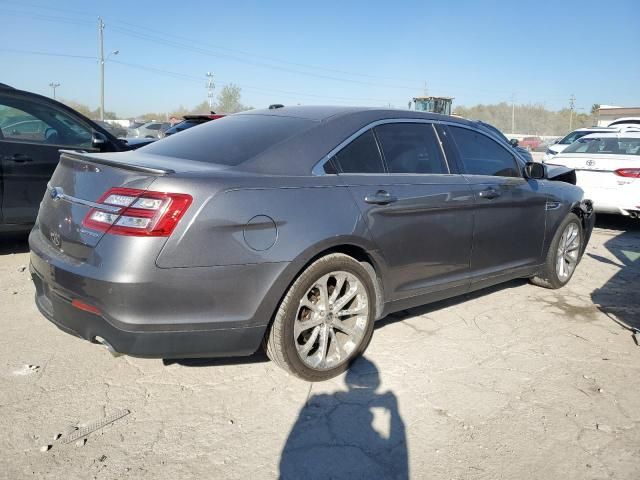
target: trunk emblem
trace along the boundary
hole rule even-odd
[[[60,235],[58,232],[54,231],[50,231],[50,233],[49,235],[52,242],[55,246],[60,247],[61,245],[61,240]]]
[[[64,190],[60,187],[55,187],[50,189],[50,195],[53,200],[59,200],[64,194]]]
[[[587,160],[586,163],[587,166],[594,166],[596,162],[593,160]]]

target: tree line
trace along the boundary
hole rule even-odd
[[[562,136],[570,131],[570,116],[572,116],[571,125],[572,130],[578,128],[587,127],[597,124],[597,105],[594,105],[589,114],[583,112],[579,113],[566,108],[557,111],[549,110],[542,105],[536,104],[512,105],[505,102],[495,104],[481,104],[470,107],[460,106],[455,106],[454,114],[470,119],[479,120],[492,124],[503,132],[536,135]],[[514,128],[512,132],[512,114],[514,121]]]
[[[213,107],[213,111],[220,113],[236,113],[242,111],[249,110],[253,108],[242,103],[241,94],[241,88],[234,84],[228,84],[222,88],[215,101]],[[185,107],[181,105],[179,107],[167,112],[147,112],[133,117],[139,120],[162,120],[173,117],[180,118],[185,115],[190,114],[196,114],[209,113],[210,110],[208,101],[204,101],[191,108]],[[92,109],[87,105],[71,100],[61,99],[61,102],[90,118],[95,119],[100,119],[100,114],[99,108]],[[115,112],[111,111],[105,111],[104,117],[109,120],[119,118]]]

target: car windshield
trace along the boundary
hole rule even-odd
[[[569,134],[559,141],[558,144],[569,145],[576,141],[577,140],[593,132],[585,131],[574,131]]]
[[[235,166],[259,154],[277,144],[311,127],[315,122],[307,119],[292,117],[265,115],[242,114],[225,117],[205,124],[201,128],[189,129],[178,135],[168,137],[159,142],[147,146],[140,150],[147,153],[204,162]]]
[[[584,137],[579,139],[564,150],[565,153],[608,154],[631,155],[640,155],[640,138],[594,137]]]

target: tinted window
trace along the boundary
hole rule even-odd
[[[237,165],[259,154],[282,141],[295,135],[315,124],[312,120],[291,117],[247,114],[241,114],[225,117],[205,124],[198,128],[187,129],[179,135],[173,135],[144,147],[140,151],[153,154],[181,158],[203,162],[230,165]]]
[[[372,130],[368,130],[354,140],[334,156],[334,161],[342,173],[384,173],[384,169],[378,147]]]
[[[468,129],[457,127],[449,127],[459,151],[465,173],[476,175],[485,175],[509,177],[516,177],[520,176],[515,160],[509,152],[495,141],[480,133]]]
[[[85,126],[66,114],[53,108],[45,103],[9,97],[0,99],[0,129],[5,140],[66,146],[91,147],[91,131]]]
[[[389,173],[443,174],[448,172],[442,157],[441,151],[432,126],[427,124],[406,123],[383,124],[375,129]]]

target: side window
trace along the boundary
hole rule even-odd
[[[495,141],[484,135],[475,131],[459,127],[448,126],[460,154],[460,159],[465,173],[475,175],[482,175],[508,177],[520,177],[519,169],[515,160],[509,152]]]
[[[381,156],[372,130],[368,130],[354,140],[333,157],[333,161],[341,173],[384,173],[384,169]]]
[[[150,130],[159,130],[160,128],[160,124],[151,124],[146,127],[146,128]]]
[[[0,129],[2,133],[2,137],[7,140],[23,141],[43,143],[45,140],[45,133],[46,129],[51,127],[41,120],[20,109],[4,104],[0,106]]]
[[[87,148],[91,146],[92,133],[88,128],[68,115],[45,104],[18,98],[0,98],[0,130],[4,139],[8,141],[13,141]]]
[[[432,174],[445,174],[449,172],[445,163],[433,128],[430,124],[410,123],[393,123],[380,125],[375,129],[389,173]]]

